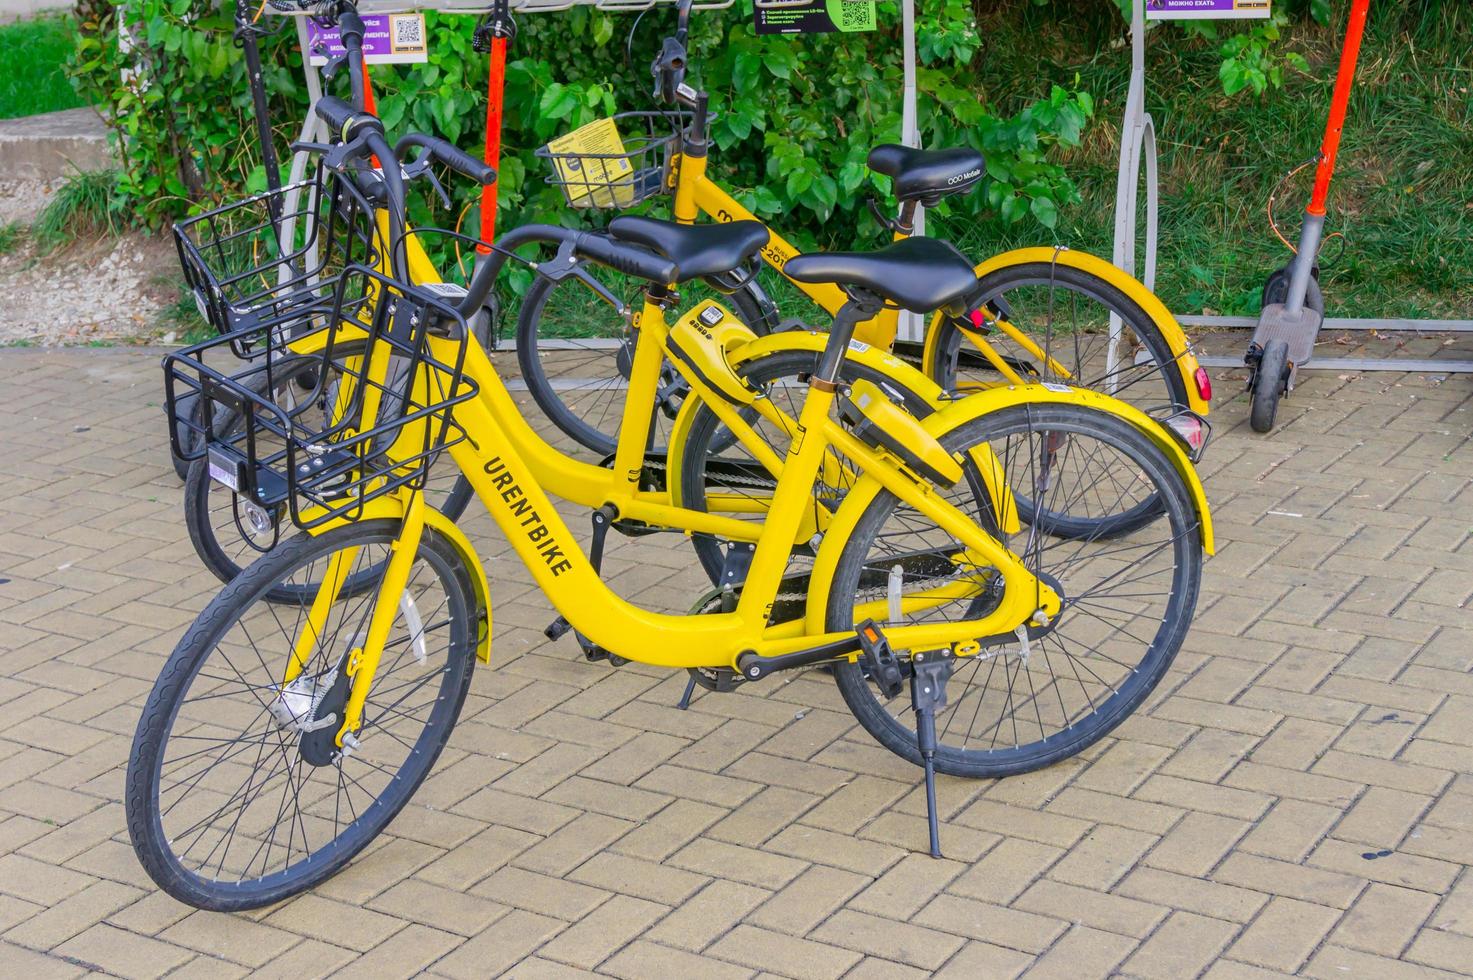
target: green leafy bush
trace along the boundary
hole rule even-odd
[[[806,241],[849,241],[871,224],[862,203],[875,192],[863,159],[871,145],[900,137],[901,68],[898,7],[882,2],[878,32],[778,38],[754,34],[751,0],[743,0],[730,10],[694,15],[691,44],[692,79],[710,91],[715,110],[713,173],[746,204]],[[73,69],[85,91],[112,108],[125,168],[122,190],[142,220],[151,223],[263,186],[242,59],[232,43],[232,10],[204,0],[126,0],[117,7],[90,0],[78,12],[82,25]],[[649,64],[674,11],[657,7],[639,19],[585,8],[522,18],[507,73],[504,150],[498,188],[502,222],[567,216],[567,210],[532,151],[551,137],[614,111],[651,108]],[[1079,195],[1050,150],[1077,145],[1094,108],[1088,94],[1059,88],[1005,93],[1018,112],[1002,113],[970,81],[981,43],[970,6],[963,0],[924,5],[918,25],[920,125],[926,145],[971,143],[989,154],[987,201],[1011,223],[1028,218],[1048,228]],[[471,51],[472,18],[429,13],[430,63],[421,67],[372,69],[380,114],[391,131],[433,130],[470,149],[484,139],[485,57]],[[261,41],[280,147],[293,137],[306,106],[294,33],[282,27]],[[472,200],[472,190],[459,188],[462,204]]]

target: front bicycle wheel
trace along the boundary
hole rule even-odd
[[[627,385],[638,335],[626,319],[582,280],[572,276],[559,282],[539,277],[530,288],[519,311],[516,339],[518,360],[523,380],[537,405],[555,426],[579,445],[604,458],[614,453],[626,406]],[[696,301],[711,295],[732,308],[743,323],[760,335],[769,330],[758,290],[751,285],[724,297],[702,284],[692,282],[681,286],[682,309],[691,309]],[[660,402],[648,406],[654,418],[649,449],[660,454],[666,451],[670,423],[689,388],[668,363],[662,372]],[[602,267],[596,271],[601,283],[634,310],[641,310],[646,282]]]
[[[354,595],[338,589],[316,639],[305,644],[305,666],[298,678],[283,686],[284,672],[306,626],[316,588],[293,609],[267,601],[273,587],[322,582],[334,554],[346,555],[338,579],[383,568],[401,525],[395,521],[372,521],[293,538],[252,566],[211,601],[167,660],[139,719],[127,769],[125,803],[128,828],[137,855],[148,874],[168,894],[195,907],[222,912],[263,906],[301,892],[338,871],[394,818],[432,768],[456,721],[471,680],[479,615],[463,558],[443,536],[426,529],[365,705],[356,749],[346,754],[332,742],[346,702],[348,656],[366,634],[376,592]]]
[[[964,422],[940,440],[953,453],[987,445],[1014,496],[1042,500],[1050,511],[1085,515],[1117,512],[1122,505],[1147,498],[1158,500],[1163,519],[1122,536],[1079,539],[1054,533],[1046,522],[1025,525],[1014,535],[997,537],[1037,576],[1059,594],[1063,608],[1048,624],[1031,630],[1028,647],[1011,635],[1003,642],[978,636],[982,652],[953,661],[946,707],[936,716],[938,772],[988,779],[1030,771],[1076,754],[1126,719],[1161,680],[1183,642],[1194,614],[1201,574],[1200,524],[1184,480],[1164,453],[1132,425],[1111,414],[1075,405],[1021,405]],[[884,602],[898,584],[903,596],[942,591],[951,598],[926,601],[893,624],[980,619],[1001,599],[1001,583],[994,570],[957,562],[962,546],[928,518],[881,491],[862,515],[840,558],[831,588],[826,627],[840,632],[854,629],[857,602]],[[840,692],[862,726],[888,749],[919,765],[914,713],[907,698],[886,699],[858,663],[842,663],[834,670]],[[952,503],[988,527],[965,481],[945,492]]]
[[[298,533],[282,504],[273,513],[254,506],[227,486],[210,478],[206,458],[191,463],[184,489],[185,526],[200,561],[222,582],[230,582],[249,564]],[[332,405],[338,404],[343,362],[365,355],[365,344],[354,342],[337,345],[329,377],[318,384],[323,360],[312,356],[288,357],[272,370],[272,391],[262,396],[295,414],[304,400],[312,400],[300,417],[309,429],[326,429]],[[434,461],[425,487],[426,503],[454,521],[465,512],[474,490],[446,452]],[[282,583],[268,594],[272,601],[292,602],[309,586]],[[257,449],[264,456],[282,447],[271,433],[262,432]],[[241,424],[237,415],[217,422],[217,430],[228,435]],[[350,592],[367,583],[367,575],[349,586]]]

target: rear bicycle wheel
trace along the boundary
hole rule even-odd
[[[984,334],[991,348],[1025,381],[1066,384],[1107,393],[1152,414],[1189,407],[1187,386],[1167,339],[1150,315],[1114,284],[1090,271],[1061,264],[1030,262],[998,269],[978,279],[980,306],[1013,326],[1047,357],[1041,358],[998,328]],[[972,391],[1009,383],[948,318],[943,317],[926,340],[926,362],[931,378],[948,391]],[[1049,512],[1036,515],[1058,533],[1084,538],[1099,534],[1126,534],[1155,520],[1160,513],[1155,501],[1143,500],[1123,512],[1085,520],[1076,515]],[[1017,503],[1022,521],[1032,522],[1038,505],[1021,495]],[[1120,323],[1117,338],[1111,342],[1112,316]]]
[[[282,582],[321,582],[332,554],[355,547],[351,574],[382,567],[401,526],[396,521],[372,521],[292,539],[255,564],[212,600],[167,660],[139,718],[127,769],[125,805],[129,834],[144,869],[166,893],[197,908],[224,911],[261,907],[300,892],[336,873],[395,817],[430,771],[457,719],[472,676],[478,617],[468,568],[452,544],[427,528],[363,712],[358,749],[347,755],[331,745],[337,724],[308,732],[312,720],[343,716],[347,653],[366,631],[375,596],[338,593],[299,678],[283,690],[281,680],[312,601],[305,597],[295,611],[269,601],[266,594]]]
[[[1032,638],[1026,658],[1016,638],[984,646],[979,654],[954,660],[946,706],[937,716],[936,770],[963,777],[992,778],[1027,772],[1080,752],[1128,717],[1162,679],[1185,638],[1196,607],[1202,562],[1199,522],[1183,479],[1159,448],[1120,417],[1073,405],[1023,405],[969,420],[940,439],[953,452],[987,444],[1014,494],[1044,500],[1050,511],[1087,514],[1149,497],[1159,500],[1163,519],[1125,535],[1080,539],[1051,533],[1046,522],[1023,526],[1017,534],[997,537],[1056,592],[1064,602],[1060,613]],[[960,545],[924,516],[882,491],[868,506],[838,561],[827,613],[828,630],[853,630],[856,602],[884,600],[896,574],[902,574],[902,595],[962,584],[968,588],[956,598],[905,615],[903,623],[978,619],[1000,600],[1000,583],[992,569],[963,566],[954,560]],[[919,765],[914,714],[906,697],[886,700],[858,663],[841,663],[834,672],[840,692],[862,726],[891,751]],[[1037,462],[1042,444],[1066,436],[1053,473],[1043,474]],[[963,483],[945,492],[952,503],[984,523]]]
[[[198,557],[221,582],[230,582],[248,565],[298,533],[282,505],[273,514],[254,507],[232,489],[210,478],[206,458],[191,463],[184,487],[185,525]],[[314,399],[302,415],[307,427],[325,427],[330,410],[338,396],[339,378],[328,377],[320,386],[318,376],[323,363],[320,357],[304,356],[285,359],[272,370],[273,392],[261,394],[275,404],[295,410],[303,399]],[[454,522],[463,514],[474,492],[467,478],[459,472],[447,452],[435,462],[425,487],[426,503]],[[281,584],[268,593],[272,601],[293,601],[302,594],[303,585]],[[336,346],[334,356],[343,360],[364,355],[365,345],[358,341]],[[226,435],[241,423],[234,417],[221,420],[216,427]],[[257,451],[266,456],[281,446],[260,444]],[[362,576],[347,586],[352,591],[362,587],[369,578]]]

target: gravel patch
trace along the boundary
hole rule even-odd
[[[28,240],[0,259],[0,345],[25,344],[44,346],[153,341],[169,331],[169,326],[160,322],[161,311],[178,297],[177,254],[167,237],[131,234],[121,237],[74,243],[43,256]]]
[[[0,226],[16,223],[28,225],[34,222],[63,181],[62,177],[46,180],[0,180]]]

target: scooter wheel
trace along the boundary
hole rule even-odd
[[[1264,348],[1257,367],[1251,396],[1250,423],[1255,432],[1266,433],[1272,430],[1279,402],[1287,387],[1289,369],[1287,341],[1271,340]]]
[[[1287,302],[1292,271],[1292,263],[1276,270],[1269,276],[1262,291],[1261,303],[1264,307],[1275,304],[1283,304]],[[1312,268],[1305,298],[1305,306],[1323,316],[1325,312],[1323,293],[1319,284],[1319,268],[1317,264]]]

